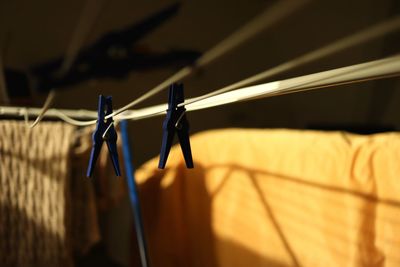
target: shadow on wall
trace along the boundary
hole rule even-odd
[[[197,164],[195,170],[188,170],[183,166],[163,171],[154,171],[151,177],[139,186],[146,235],[152,267],[203,266],[311,266],[310,262],[316,264],[346,264],[364,266],[381,266],[392,263],[400,263],[400,259],[382,251],[376,244],[385,246],[396,241],[384,239],[388,236],[379,236],[377,223],[398,225],[397,220],[389,219],[377,213],[377,206],[381,205],[399,213],[400,202],[388,199],[379,199],[374,195],[360,191],[313,182],[304,178],[288,176],[233,164],[215,165],[205,168]],[[251,231],[257,238],[251,241],[260,247],[253,250],[241,242],[243,236],[251,236]],[[226,170],[224,177],[211,177],[208,172],[221,168]],[[210,192],[210,179],[217,179],[220,183]],[[227,210],[233,211],[227,220],[220,217]],[[132,266],[140,266],[136,257]],[[217,197],[219,202],[224,201],[223,205],[215,203]],[[270,225],[266,234],[264,225]],[[228,237],[223,234],[235,232]],[[250,222],[243,226],[243,220]],[[261,207],[258,211],[256,205]]]

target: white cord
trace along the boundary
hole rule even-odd
[[[325,46],[279,65],[248,78],[212,92],[195,98],[186,100],[185,102],[178,105],[179,106],[188,105],[205,99],[220,94],[255,83],[281,73],[334,54],[345,49],[367,42],[400,29],[400,16],[396,16],[354,34],[338,40],[331,44]],[[160,111],[160,107],[151,107],[150,110],[141,109],[141,112],[137,111],[133,113],[130,111],[125,115],[121,114],[120,119],[137,119],[148,118],[150,114],[156,114],[157,115],[164,114],[166,109]],[[179,80],[191,71],[191,67],[186,67],[165,81],[155,88],[157,92],[161,90],[177,80]],[[136,105],[154,94],[152,89],[141,97],[131,102],[132,106]],[[83,126],[95,123],[95,121],[86,122],[74,121],[74,125]],[[113,113],[118,115],[120,110],[125,110],[128,105]],[[211,57],[205,55],[206,59]],[[207,59],[205,62],[209,62]],[[214,52],[210,53],[215,54]]]
[[[370,80],[380,79],[387,77],[400,76],[400,56],[396,55],[388,58],[331,70],[284,80],[280,81],[271,82],[254,86],[238,89],[194,102],[185,106],[187,111],[199,110],[237,102],[252,100],[258,98],[262,98],[322,88],[349,83],[355,83]],[[165,113],[165,109],[166,105],[164,104],[132,112],[131,116],[125,116],[125,119],[132,119],[137,120],[157,116]]]
[[[106,119],[117,115],[140,103],[161,91],[165,89],[171,84],[183,79],[192,73],[194,69],[203,67],[210,63],[256,35],[257,34],[293,13],[295,11],[304,6],[304,5],[311,0],[281,0],[273,6],[267,9],[261,14],[228,37],[219,43],[214,47],[208,51],[193,64],[194,65],[185,67],[140,97],[107,116]]]
[[[87,126],[91,125],[96,124],[97,120],[84,121],[76,120],[67,115],[61,111],[60,111],[56,109],[52,110],[54,111],[57,117],[66,122],[72,125],[79,126]]]
[[[201,97],[195,98],[190,101],[187,100],[178,106],[187,105],[204,99],[213,96],[238,88],[249,85],[292,69],[333,54],[343,50],[363,43],[400,29],[400,15],[393,18],[377,24],[369,28],[341,39],[331,44],[279,65],[246,79],[212,92]],[[198,68],[213,61],[214,59],[233,48],[248,38],[262,30],[261,26],[265,24],[268,12],[264,12],[261,16],[244,26],[244,27],[209,51],[194,64]],[[166,88],[172,83],[182,79],[191,73],[194,68],[189,66],[184,68],[154,88],[125,106],[112,113],[109,117],[114,116],[134,106]],[[281,11],[278,18],[292,12],[304,4],[304,2],[299,6],[292,6],[288,9],[283,8],[283,6],[277,5],[272,9],[274,12]],[[286,4],[288,2],[281,2]],[[287,13],[283,12],[285,9]]]
[[[254,19],[210,50],[197,60],[194,65],[185,67],[148,92],[121,108],[111,114],[106,116],[106,118],[115,117],[125,111],[161,91],[165,89],[171,84],[182,79],[191,74],[195,67],[203,67],[216,59],[254,36],[263,30],[271,26],[275,23],[289,15],[311,0],[300,0],[294,1],[286,0],[282,0],[270,8],[266,9],[263,13]],[[76,33],[67,52],[68,59],[64,61],[62,70],[71,65],[73,59],[76,54],[76,48],[77,44],[81,43],[83,33],[88,30],[83,30]],[[61,112],[58,112],[60,119],[77,126],[87,126],[95,123],[97,121],[78,121],[71,118]],[[48,108],[43,107],[43,111],[33,124],[32,123],[31,128],[38,124],[45,114]],[[89,0],[87,6],[89,6],[90,1]],[[92,24],[88,23],[88,27]],[[92,13],[97,13],[97,11]]]
[[[263,97],[263,98],[311,90],[349,83],[354,83],[396,76],[400,76],[400,54],[387,58],[321,72],[279,81],[271,82],[249,87],[238,89],[191,103],[186,106],[186,110],[190,111],[204,109],[242,101],[247,101]],[[138,120],[161,115],[165,113],[167,108],[167,104],[162,104],[137,110],[129,110],[113,118],[117,122],[124,119]],[[85,121],[78,121],[70,118],[69,116],[75,115],[79,117],[85,117],[96,118],[96,112],[92,111],[63,111],[52,109],[48,110],[49,115],[58,117],[67,122],[79,126],[85,126],[95,124],[97,120]],[[0,114],[11,115],[16,113],[21,114],[21,108],[0,107]],[[43,114],[43,109],[40,113]]]
[[[23,116],[26,128],[29,129],[29,116],[28,109],[26,108],[21,108],[20,111],[20,115],[22,115]]]
[[[353,46],[360,44],[389,33],[400,29],[400,16],[397,16],[352,35],[341,39],[331,44],[284,63],[241,81],[212,92],[186,101],[177,106],[188,105],[241,87],[249,85],[300,66],[333,54]],[[199,59],[196,66],[203,66],[211,62],[218,57],[262,30],[266,23],[269,26],[267,18],[271,10],[268,10],[261,15],[212,49]],[[124,107],[107,116],[108,118],[120,114],[128,108],[133,106],[141,102],[167,87],[168,85],[185,77],[190,74],[193,68],[190,66],[184,68],[148,92]],[[281,5],[276,5],[272,10],[275,12],[280,11],[275,19],[268,21],[271,23],[283,16],[293,11],[300,6],[293,5],[288,9],[287,2],[283,1]],[[65,121],[74,125],[83,126],[94,124],[96,120],[88,121],[81,121],[75,120],[59,111],[60,118]],[[135,118],[147,118],[148,115],[134,114]],[[133,118],[132,114],[128,115],[122,116],[119,118]],[[160,110],[156,114],[164,114]]]
[[[360,44],[389,33],[400,29],[400,15],[393,18],[368,28],[348,37],[341,39],[331,44],[270,69],[251,77],[231,85],[196,98],[187,100],[178,106],[186,106],[226,92],[241,87],[248,85],[302,65],[322,58],[347,48]],[[221,47],[230,47],[225,44],[237,45],[245,39],[243,37],[238,39],[237,36],[241,36],[242,31],[247,32],[248,27],[256,22],[260,28],[262,15],[244,27],[225,41],[222,42],[203,56],[199,61],[204,63],[199,64],[205,64],[210,62],[225,52],[214,52],[217,51],[229,51],[220,48]],[[146,99],[157,92],[162,90],[175,81],[180,80],[191,72],[191,67],[186,67],[141,97],[133,101],[128,105],[111,114],[119,114],[126,110],[124,108],[130,107]],[[160,115],[164,113],[165,109],[161,111],[159,110],[142,113],[138,111],[124,115],[124,113],[114,119],[138,119],[147,118],[153,116],[148,114]],[[88,126],[96,123],[96,120],[86,121],[81,121],[73,119],[59,110],[54,110],[57,114],[59,118],[71,124],[78,126]],[[40,122],[49,108],[55,96],[55,92],[51,91],[43,107],[41,112],[30,128],[32,128]],[[233,36],[233,40],[240,40],[231,42],[228,40]],[[249,37],[249,34],[243,36],[245,36]],[[154,110],[154,107],[149,108]]]
[[[48,95],[43,107],[42,107],[41,111],[39,115],[36,119],[30,126],[31,129],[37,125],[42,119],[45,115],[47,110],[49,109],[53,102],[56,94],[54,90],[51,90]]]
[[[66,54],[57,75],[61,76],[68,72],[74,61],[84,41],[85,36],[86,36],[92,27],[101,10],[105,0],[99,1],[91,0],[87,0],[85,5],[81,13],[79,21],[77,27],[76,27],[68,47],[67,48]],[[55,96],[55,91],[51,90],[46,100],[41,112],[32,125],[30,125],[30,128],[33,128],[42,120],[53,101]],[[89,125],[94,123],[92,122],[83,122],[75,120],[69,117],[61,112],[58,113],[61,119],[71,124],[79,126],[84,126]]]
[[[400,29],[400,15],[380,23],[356,33],[336,41],[333,43],[313,51],[269,69],[253,76],[238,82],[199,97],[193,99],[189,101],[187,100],[183,103],[179,104],[178,107],[190,104],[228,91],[249,85],[293,69],[316,60],[326,57],[343,50],[366,42],[389,33],[396,31]]]
[[[185,106],[187,111],[191,111],[214,107],[237,102],[251,100],[257,98],[274,96],[311,90],[349,83],[354,83],[396,76],[400,76],[400,56],[397,55],[383,59],[317,73],[279,81],[271,82],[239,89],[202,99],[201,101],[191,101],[198,98],[189,99],[190,104]],[[97,113],[94,111],[84,111],[86,110],[74,111],[49,109],[46,116],[59,118],[70,124],[78,126],[87,126],[95,124],[98,120],[83,121],[72,119],[72,116],[83,118],[97,118]],[[138,120],[148,118],[165,114],[168,104],[162,104],[137,110],[129,110],[113,118],[115,122],[126,119],[133,120]],[[0,107],[0,115],[16,115],[21,114],[21,108],[5,107]],[[27,109],[28,114],[37,114],[37,109]],[[44,114],[42,109],[37,120],[43,118]],[[44,106],[48,109],[48,104]]]

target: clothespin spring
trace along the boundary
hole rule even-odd
[[[110,129],[114,124],[114,122],[111,122],[104,132],[102,136],[103,140],[107,140],[108,138],[107,134]]]
[[[176,123],[175,124],[175,128],[179,130],[182,129],[182,124],[180,122],[185,114],[186,112],[186,108],[180,115],[178,118]]]

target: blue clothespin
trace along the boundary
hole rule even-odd
[[[186,117],[185,112],[186,111],[185,106],[177,107],[177,105],[184,102],[184,97],[183,84],[175,84],[170,85],[169,96],[167,114],[163,124],[163,136],[159,164],[158,168],[164,169],[165,167],[175,133],[177,132],[181,148],[183,153],[187,168],[194,168],[192,157],[189,136],[189,124]]]
[[[94,167],[101,150],[104,141],[106,141],[109,152],[115,172],[117,176],[121,176],[118,158],[117,145],[116,143],[117,139],[117,134],[114,127],[112,117],[105,120],[105,117],[113,112],[112,105],[112,97],[107,95],[107,97],[100,95],[99,97],[97,126],[93,134],[92,138],[93,142],[93,146],[91,152],[89,163],[87,171],[87,177],[91,177],[93,173]]]

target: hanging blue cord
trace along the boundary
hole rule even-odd
[[[129,144],[128,126],[128,122],[125,120],[121,120],[120,123],[122,141],[122,145],[124,162],[126,173],[126,179],[128,187],[130,200],[132,209],[137,239],[141,262],[142,267],[149,267],[147,250],[143,228],[140,205],[139,200],[137,186],[136,186],[134,173],[135,171],[132,160],[132,156]]]

